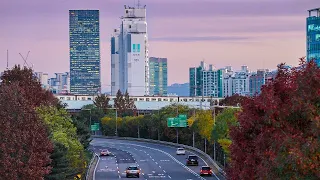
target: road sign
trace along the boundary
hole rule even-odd
[[[170,127],[187,127],[187,116],[185,115],[179,115],[178,117],[172,118],[168,118],[167,121],[167,126]]]
[[[99,126],[96,124],[92,125],[91,126],[91,131],[95,131],[99,130]]]
[[[178,118],[179,117],[181,119],[186,120],[187,119],[187,115],[183,114],[179,114]]]

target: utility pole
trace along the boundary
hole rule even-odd
[[[176,133],[177,141],[177,145],[179,142],[179,132],[177,127],[176,129]],[[179,112],[178,111],[178,107],[179,107],[177,103],[177,116],[178,118]]]
[[[117,120],[117,116],[118,116],[117,112],[117,108],[115,108],[116,112],[116,133],[115,131],[116,137],[118,137],[118,133]]]
[[[214,161],[216,161],[216,141],[214,141]],[[215,104],[213,107],[213,111],[214,123],[214,125],[216,121],[215,118],[216,114],[215,116]]]
[[[193,129],[193,147],[195,147],[195,134]],[[193,110],[193,115],[195,121],[195,107]]]

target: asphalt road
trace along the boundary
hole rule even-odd
[[[202,177],[199,175],[200,167],[206,165],[203,159],[199,158],[199,166],[185,166],[186,157],[192,153],[187,151],[185,155],[176,155],[176,148],[157,144],[142,142],[138,142],[122,140],[95,138],[91,143],[91,147],[98,155],[102,149],[107,149],[113,154],[110,156],[104,156],[99,159],[96,168],[95,166],[94,180],[110,180],[126,178],[125,169],[130,165],[137,165],[141,170],[140,179],[156,179],[175,180],[218,179],[222,180],[222,177],[214,175],[211,177]]]

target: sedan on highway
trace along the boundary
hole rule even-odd
[[[179,155],[185,155],[185,149],[183,148],[177,148],[176,154]]]
[[[209,175],[207,176],[212,176],[212,172],[213,174],[211,167],[207,166],[202,166],[200,170],[200,176]]]
[[[127,166],[126,173],[126,178],[131,177],[135,177],[139,178],[140,173],[140,169],[136,166],[129,166],[128,168]]]
[[[111,152],[106,149],[105,149],[100,152],[100,156],[107,156],[111,155]]]
[[[198,156],[194,155],[189,155],[187,159],[186,157],[187,160],[186,165],[193,165],[198,166]]]

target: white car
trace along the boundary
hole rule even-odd
[[[176,154],[179,155],[185,155],[185,151],[184,148],[177,148]]]
[[[100,156],[110,156],[111,154],[111,152],[106,149],[105,149],[100,152]]]

